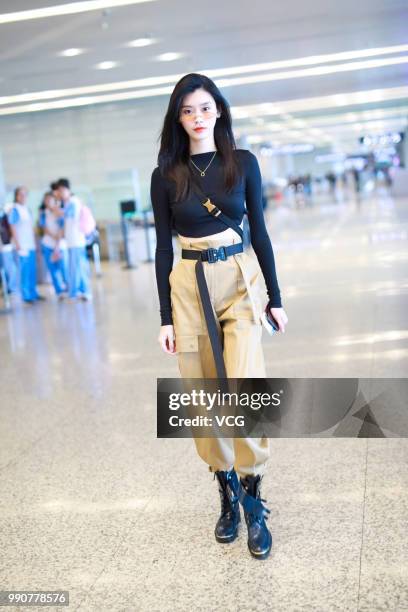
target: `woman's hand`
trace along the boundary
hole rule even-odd
[[[279,331],[280,331],[285,334],[285,326],[288,322],[288,318],[283,308],[271,307],[270,312],[272,316],[275,320],[279,327]]]
[[[47,235],[56,240],[58,240],[58,234],[54,232],[53,232],[47,228],[45,228],[43,229],[44,235]]]
[[[176,348],[174,329],[173,325],[166,325],[162,326],[161,325],[158,341],[163,351],[169,354],[175,355],[177,353]]]
[[[52,262],[56,262],[60,260],[62,256],[61,252],[58,246],[56,247],[55,247],[51,255],[51,258],[50,258]]]

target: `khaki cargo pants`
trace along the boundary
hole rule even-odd
[[[262,327],[260,320],[262,309],[259,284],[261,273],[257,260],[243,252],[214,263],[203,262],[205,276],[219,331],[223,335],[224,359],[228,378],[266,378],[263,352],[261,343]],[[179,369],[182,378],[218,378],[196,280],[194,260],[180,259],[171,272],[170,278],[172,309]],[[198,454],[209,466],[210,471],[235,469],[240,476],[263,474],[269,454],[269,438],[226,438],[220,437],[208,438],[196,437],[195,442]],[[222,233],[192,241],[179,235],[180,248],[203,250],[212,247],[226,246],[241,241],[236,232],[229,228]]]

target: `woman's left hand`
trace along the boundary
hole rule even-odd
[[[279,326],[279,330],[283,333],[285,333],[285,326],[288,322],[288,318],[283,308],[271,307],[270,312],[272,316],[278,325]]]

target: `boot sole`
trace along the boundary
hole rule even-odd
[[[226,537],[228,538],[221,538],[215,534],[215,538],[218,543],[228,543],[232,542],[236,539],[238,534],[238,530],[231,536]]]
[[[221,538],[214,533],[216,541],[219,543],[229,543],[233,541],[237,538],[239,529],[239,526],[241,521],[240,520],[237,522],[237,526],[236,530],[232,536],[229,536],[225,538]]]
[[[269,547],[266,551],[261,553],[257,553],[253,551],[248,547],[249,553],[250,551],[251,556],[259,560],[261,560],[265,559],[269,556],[272,546],[272,535],[271,537]]]

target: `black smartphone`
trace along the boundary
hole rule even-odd
[[[275,320],[272,316],[269,309],[267,308],[263,313],[261,319],[263,325],[268,333],[271,335],[276,332],[279,331],[279,327]]]

